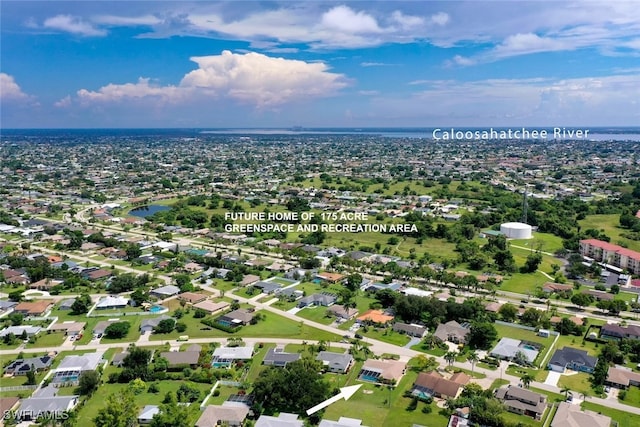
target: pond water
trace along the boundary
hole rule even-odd
[[[172,209],[168,206],[164,205],[151,205],[147,206],[141,206],[136,208],[129,211],[129,215],[145,218],[154,214],[157,212],[166,211]]]

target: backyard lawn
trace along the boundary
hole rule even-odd
[[[61,346],[64,341],[65,341],[66,337],[63,332],[53,332],[49,333],[45,332],[41,332],[36,338],[36,342],[32,344],[30,343],[25,345],[26,348],[43,347],[54,349]]]
[[[146,405],[153,404],[157,405],[161,404],[166,393],[170,391],[176,392],[182,383],[198,388],[201,392],[201,399],[191,404],[189,408],[189,420],[188,425],[194,425],[200,415],[199,404],[210,390],[212,386],[211,384],[203,384],[184,381],[170,381],[158,381],[159,393],[150,393],[145,391],[135,396],[135,402],[140,409]],[[106,406],[106,397],[113,393],[117,392],[126,388],[128,384],[105,384],[101,386],[100,391],[88,399],[84,405],[78,411],[78,426],[88,426],[93,425],[92,419],[97,415],[99,410]]]
[[[149,337],[151,341],[159,340],[163,341],[176,339],[182,335],[187,335],[191,338],[224,337],[234,336],[247,337],[263,337],[267,338],[282,337],[290,338],[295,337],[299,339],[314,340],[339,341],[342,338],[337,335],[314,328],[267,311],[261,311],[265,318],[254,325],[243,326],[238,332],[231,334],[218,329],[212,328],[200,323],[200,319],[195,319],[191,312],[177,321],[187,324],[187,329],[183,332],[174,331],[168,334],[153,334]]]

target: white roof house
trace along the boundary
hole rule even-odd
[[[180,292],[180,288],[174,285],[167,285],[151,290],[151,294],[162,297],[167,297],[171,296],[176,295]]]
[[[215,349],[213,354],[212,363],[213,366],[220,367],[229,366],[238,360],[249,360],[253,358],[254,347],[252,346],[234,347],[220,347]]]
[[[104,351],[100,351],[92,353],[87,353],[80,355],[70,355],[65,357],[60,364],[57,369],[58,371],[63,370],[77,370],[81,371],[90,370],[95,370],[103,359]]]
[[[101,299],[96,305],[96,309],[105,309],[123,307],[127,306],[129,299],[121,296],[108,296]]]

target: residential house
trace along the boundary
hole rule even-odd
[[[114,323],[117,323],[121,321],[119,320],[107,320],[105,321],[101,321],[96,324],[93,330],[93,334],[94,336],[103,335],[108,327],[109,326]]]
[[[150,424],[154,416],[155,415],[160,413],[160,409],[158,405],[145,405],[140,411],[137,418],[138,424]]]
[[[597,361],[597,357],[589,356],[586,351],[569,347],[564,347],[561,349],[556,350],[548,364],[548,369],[558,372],[564,373],[567,368],[574,371],[591,373],[594,371]]]
[[[604,292],[606,291],[590,290],[584,290],[580,293],[594,297],[596,301],[611,301],[614,299],[614,295],[610,293]]]
[[[259,281],[259,282],[253,284],[252,286],[261,290],[262,293],[269,295],[275,293],[281,289],[282,285],[278,283],[274,282],[263,281]]]
[[[73,305],[76,300],[75,298],[71,298],[61,301],[58,307],[59,310],[71,310]]]
[[[62,284],[63,282],[62,280],[58,280],[49,278],[45,278],[41,280],[30,284],[29,283],[28,288],[31,289],[49,291],[54,287]]]
[[[175,319],[167,315],[162,315],[156,318],[142,320],[140,327],[141,334],[151,333],[158,325],[161,321],[169,319],[173,320],[175,324]]]
[[[230,367],[238,361],[241,360],[251,360],[253,356],[254,348],[252,344],[247,346],[237,347],[219,347],[214,350],[211,365],[216,368],[223,367]]]
[[[426,335],[428,331],[426,327],[422,325],[412,324],[407,324],[400,322],[395,322],[393,326],[393,331],[406,334],[407,335],[418,338],[422,338]]]
[[[615,339],[617,340],[625,338],[628,339],[640,339],[640,326],[636,325],[629,325],[625,327],[621,326],[617,324],[608,324],[601,327],[600,337],[604,339]]]
[[[297,306],[300,308],[303,308],[309,306],[321,306],[328,307],[334,304],[338,297],[334,294],[324,292],[322,293],[318,293],[307,296],[300,299]]]
[[[33,316],[42,316],[46,312],[47,312],[52,305],[53,302],[48,300],[40,300],[32,302],[22,302],[14,307],[14,312],[23,314],[23,315],[28,317]]]
[[[342,374],[348,372],[354,363],[354,358],[350,354],[346,353],[339,353],[327,351],[322,351],[317,354],[316,360],[321,361],[325,367],[326,371],[334,373],[338,373]]]
[[[260,277],[256,275],[253,275],[249,274],[244,276],[242,281],[238,284],[241,286],[247,286],[252,285],[257,282],[260,281]]]
[[[382,290],[386,290],[399,291],[403,284],[396,282],[389,283],[373,282],[367,282],[369,283],[363,281],[361,285],[361,289],[368,292],[374,292]]]
[[[465,343],[470,330],[467,325],[463,326],[457,322],[452,320],[444,324],[439,324],[435,332],[434,331],[434,336],[444,342],[448,341],[456,344],[460,344]]]
[[[525,361],[529,364],[533,364],[540,350],[533,343],[525,342],[507,337],[503,337],[490,353],[491,356],[499,359],[513,361],[520,359],[520,361]]]
[[[54,386],[58,386],[68,384],[72,384],[76,385],[81,374],[86,371],[95,371],[98,367],[100,365],[104,363],[103,357],[104,353],[103,351],[98,351],[93,353],[87,353],[80,355],[69,355],[64,358],[56,370],[51,382]]]
[[[341,319],[347,320],[351,320],[358,314],[358,310],[355,308],[346,308],[341,305],[332,305],[326,310],[331,314]]]
[[[224,326],[235,327],[249,324],[255,315],[254,311],[251,311],[247,309],[238,309],[225,314],[221,316],[217,319],[217,322]]]
[[[62,331],[68,336],[76,336],[80,335],[86,326],[86,322],[66,321],[62,323],[58,323],[54,324],[49,327],[49,331]]]
[[[151,290],[150,295],[154,296],[159,299],[164,299],[176,295],[180,293],[180,288],[176,286],[172,285],[167,285]]]
[[[202,413],[195,425],[197,427],[216,427],[220,426],[237,427],[241,427],[243,424],[245,419],[249,413],[249,408],[246,404],[237,402],[231,402],[227,401],[220,405],[208,405]]]
[[[282,351],[284,350],[280,348],[272,349],[274,348],[268,350],[263,360],[264,365],[280,367],[285,367],[289,363],[299,360],[302,356],[298,353],[289,353]]]
[[[128,305],[129,299],[125,297],[121,296],[108,296],[99,300],[94,309],[100,310],[115,309],[122,309]]]
[[[304,422],[298,419],[298,415],[289,413],[281,412],[278,417],[262,415],[259,417],[255,424],[255,427],[304,427]]]
[[[95,281],[106,278],[112,275],[112,272],[108,270],[101,269],[97,269],[93,270],[94,269],[90,270],[84,270],[81,272],[81,276],[91,281]]]
[[[43,371],[49,369],[53,361],[53,357],[47,356],[40,357],[36,357],[24,359],[17,359],[5,367],[4,372],[5,374],[20,375],[25,375],[33,369],[37,372]]]
[[[317,273],[314,278],[320,280],[335,284],[340,282],[346,278],[346,276],[342,274],[338,273],[322,272],[324,273]]]
[[[202,301],[193,305],[194,308],[203,310],[210,314],[218,313],[226,309],[230,306],[230,303],[223,301],[218,302],[206,301]]]
[[[563,284],[550,282],[546,282],[543,286],[542,288],[543,292],[550,294],[560,292],[572,291],[573,289],[573,285]]]
[[[22,400],[22,402],[17,412],[16,411],[17,417],[20,421],[34,421],[40,416],[44,416],[47,414],[62,414],[63,412],[70,411],[77,406],[80,396],[74,395],[72,396],[59,396],[33,397]]]
[[[547,405],[546,396],[529,390],[511,385],[499,388],[495,392],[495,397],[502,402],[510,412],[516,413],[533,417],[537,420],[541,419]]]
[[[361,323],[379,325],[385,325],[389,323],[394,320],[394,316],[386,314],[384,311],[371,309],[364,313],[360,316],[356,318],[357,323]]]
[[[184,292],[178,296],[179,301],[180,300],[185,301],[190,304],[196,304],[200,302],[204,301],[207,299],[207,295],[203,294],[196,293],[190,292]]]
[[[426,373],[422,372],[418,376],[413,385],[412,394],[420,398],[434,397],[443,398],[450,398],[454,399],[458,397],[464,386],[469,382],[470,377],[463,373],[457,373],[453,375],[448,379],[435,372]]]
[[[11,413],[10,411],[14,411],[18,406],[20,402],[20,397],[0,397],[0,414],[4,414],[5,416]],[[0,418],[0,426],[4,426],[4,420]]]
[[[636,372],[626,368],[616,367],[609,367],[606,380],[606,384],[621,389],[626,389],[630,386],[640,386],[640,373]]]
[[[125,351],[120,352],[115,354],[111,362],[112,365],[117,367],[121,367],[123,363],[125,358],[129,355],[129,352],[125,350]]]
[[[318,426],[319,427],[366,427],[362,425],[362,420],[358,419],[351,418],[345,417],[339,417],[338,421],[326,420],[322,420]]]
[[[184,366],[188,366],[192,368],[196,368],[197,366],[201,351],[201,346],[195,344],[188,347],[186,351],[174,351],[164,352],[160,353],[160,357],[165,358],[168,362],[169,368],[179,368]]]
[[[27,336],[31,337],[32,336],[36,335],[42,331],[42,328],[36,326],[26,325],[20,325],[18,326],[10,326],[3,329],[0,333],[0,338],[4,338],[7,335],[12,334],[17,337],[19,337],[26,332]]]
[[[559,402],[558,408],[551,424],[551,427],[575,427],[579,426],[588,427],[610,427],[612,419],[609,417],[593,411],[580,409],[580,406],[565,402]]]
[[[406,371],[406,364],[405,362],[383,359],[385,360],[367,359],[364,363],[358,377],[360,380],[385,384],[397,384]]]

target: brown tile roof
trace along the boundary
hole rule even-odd
[[[183,300],[193,304],[196,303],[203,301],[207,299],[207,295],[197,293],[189,292],[185,292],[177,296],[178,300]]]
[[[631,382],[640,383],[640,373],[635,372],[631,371],[631,370],[613,367],[610,367],[608,371],[607,378],[607,382],[618,385],[621,385],[625,387],[629,386]]]
[[[404,374],[406,367],[406,363],[404,362],[392,360],[380,360],[370,359],[365,361],[362,367],[363,370],[367,370],[380,372],[380,377],[388,381],[395,380],[397,383]]]
[[[29,315],[38,315],[44,313],[52,303],[52,301],[46,300],[41,300],[33,302],[23,302],[17,305],[14,309],[17,312],[23,313]]]
[[[437,395],[456,398],[462,386],[468,382],[469,378],[466,374],[463,374],[465,378],[457,376],[455,382],[453,378],[447,379],[434,372],[428,373],[420,373],[414,383],[415,386],[430,390]],[[463,382],[457,382],[459,381],[465,381]]]

